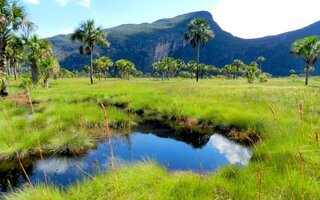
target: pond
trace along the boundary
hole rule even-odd
[[[241,145],[233,142],[219,134],[208,135],[196,134],[179,134],[167,129],[158,130],[144,127],[137,130],[128,135],[113,134],[112,143],[115,159],[116,166],[119,166],[137,161],[152,160],[172,171],[190,170],[199,173],[203,173],[213,171],[222,166],[230,164],[239,166],[240,167],[248,164],[252,154],[250,148]],[[81,157],[48,157],[43,160],[24,160],[23,163],[30,179],[34,183],[45,182],[44,171],[49,182],[61,186],[66,186],[89,175],[106,170],[110,167],[110,151],[108,142],[102,141],[98,143],[96,149],[89,150],[86,154]],[[15,160],[10,162],[0,163],[0,184],[2,192],[10,192],[14,188],[20,187],[27,181]]]

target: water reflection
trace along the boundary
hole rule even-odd
[[[174,133],[169,130],[154,130],[145,128],[126,136],[114,135],[113,140],[113,149],[117,166],[147,159],[151,159],[171,170],[191,170],[195,172],[202,172],[216,170],[218,167],[229,164],[234,164],[240,166],[247,165],[251,157],[251,151],[247,148],[231,141],[218,134],[210,135],[205,135],[195,134],[185,135]],[[62,186],[67,185],[81,179],[86,176],[94,174],[108,169],[110,165],[109,152],[109,147],[107,142],[102,141],[98,144],[96,149],[90,150],[87,154],[82,157],[75,158],[57,157],[48,157],[42,161],[38,160],[29,161],[24,163],[28,174],[32,182],[36,183],[45,181],[45,174],[50,183]],[[27,182],[16,161],[15,164],[4,167],[0,164],[0,185],[3,192],[7,191],[9,187],[18,187]]]
[[[37,165],[37,170],[41,171],[45,171],[46,173],[63,174],[67,172],[70,168],[76,168],[74,167],[83,168],[81,169],[86,168],[88,167],[88,163],[85,163],[85,162],[78,159],[74,159],[65,157],[59,158],[51,158],[47,159],[43,162],[39,162],[38,167]]]
[[[14,188],[16,188],[27,182],[27,178],[21,169],[19,164],[18,161],[7,161],[9,162],[4,162],[0,163],[0,184],[1,192],[6,192],[10,191]],[[34,169],[33,161],[29,159],[27,160],[22,161],[25,170],[28,175],[32,174],[32,173]]]
[[[212,136],[210,140],[214,148],[215,148],[222,154],[227,158],[230,164],[245,165],[246,165],[250,162],[249,161],[252,156],[252,154],[251,150],[240,145],[232,142],[226,138],[221,135],[217,134],[216,134]]]

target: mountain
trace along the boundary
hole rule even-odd
[[[152,23],[134,24],[127,24],[104,30],[108,33],[108,39],[111,43],[111,48],[96,47],[94,58],[95,57],[107,55],[114,61],[123,58],[133,61],[136,65],[137,69],[147,72],[152,72],[151,66],[153,62],[168,56],[184,59],[186,62],[195,58],[195,51],[187,44],[183,41],[183,35],[186,31],[188,23],[193,19],[199,17],[207,19],[215,33],[215,39],[208,42],[205,48],[201,50],[201,62],[214,65],[222,68],[226,64],[230,63],[235,59],[240,59],[248,63],[255,60],[259,56],[264,56],[266,61],[262,66],[263,70],[277,76],[287,76],[290,69],[294,69],[299,73],[303,73],[304,66],[303,61],[288,54],[292,43],[297,39],[308,36],[320,34],[320,22],[315,23],[302,29],[277,35],[254,39],[243,39],[235,36],[221,29],[219,25],[214,21],[211,14],[205,11],[199,11],[182,15],[172,18],[159,20]],[[70,70],[81,70],[83,66],[89,64],[89,56],[79,56],[78,49],[80,44],[71,42],[70,35],[59,35],[48,39],[53,45],[54,53],[59,60],[61,66]],[[320,74],[320,69],[317,67],[315,73]]]

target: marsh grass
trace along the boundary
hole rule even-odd
[[[154,163],[141,163],[114,170],[109,173],[95,176],[93,180],[86,180],[69,187],[65,193],[54,187],[46,188],[42,186],[38,186],[34,195],[27,189],[10,195],[7,199],[31,199],[36,196],[40,199],[215,199],[290,199],[320,199],[320,179],[319,168],[320,162],[318,129],[320,122],[320,108],[319,104],[320,90],[320,80],[315,77],[309,87],[304,87],[302,79],[291,80],[283,78],[281,79],[272,79],[266,84],[256,84],[248,85],[245,80],[224,80],[218,79],[204,80],[196,84],[190,80],[183,80],[159,81],[146,79],[132,80],[115,80],[111,79],[89,86],[86,79],[66,79],[60,80],[49,90],[37,89],[32,92],[34,101],[43,102],[51,102],[46,105],[37,105],[33,116],[31,120],[26,119],[27,108],[17,107],[10,101],[0,101],[0,106],[5,106],[8,112],[9,120],[15,134],[10,134],[0,112],[0,120],[1,138],[6,138],[0,141],[0,155],[10,155],[16,151],[29,152],[36,151],[39,137],[42,145],[50,150],[50,146],[57,137],[67,137],[56,143],[68,141],[79,143],[78,139],[74,139],[74,130],[85,130],[85,128],[103,124],[103,114],[98,104],[111,105],[122,105],[124,112],[114,107],[107,108],[109,125],[117,126],[118,121],[131,123],[137,121],[136,117],[127,111],[143,111],[144,115],[160,117],[164,116],[168,119],[182,120],[191,119],[217,125],[235,127],[239,130],[253,130],[262,140],[253,146],[253,156],[249,165],[240,169],[233,166],[227,166],[203,177],[192,173],[171,174]],[[86,130],[80,133],[92,137]]]
[[[74,103],[51,102],[47,104],[43,104],[37,105],[34,109],[34,113],[29,112],[30,106],[16,106],[15,103],[9,100],[0,101],[0,106],[6,110],[7,115],[5,120],[4,112],[0,112],[0,137],[3,138],[0,142],[0,160],[14,159],[17,151],[21,158],[31,155],[39,155],[40,151],[39,146],[39,141],[42,146],[42,153],[47,154],[80,154],[95,146],[95,142],[94,138],[99,137],[100,133],[103,128],[103,115],[101,109],[97,103],[90,103],[86,102]],[[135,124],[136,117],[133,115],[128,115],[116,108],[107,108],[109,117],[110,126],[116,128],[125,128]]]

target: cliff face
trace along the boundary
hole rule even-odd
[[[264,70],[271,73],[276,76],[287,75],[290,69],[295,69],[298,73],[303,73],[303,62],[295,58],[288,54],[292,42],[299,38],[314,35],[320,35],[320,22],[314,24],[302,29],[295,31],[273,36],[250,40],[238,38],[222,30],[214,20],[209,12],[201,11],[178,16],[170,19],[162,19],[153,23],[133,24],[122,25],[117,27],[106,29],[111,46],[109,49],[97,47],[94,56],[108,55],[111,59],[116,60],[123,58],[128,59],[134,62],[139,70],[146,72],[152,71],[151,66],[153,62],[168,56],[184,59],[186,62],[195,58],[195,51],[183,41],[183,35],[187,29],[187,24],[193,19],[199,17],[207,19],[216,36],[214,40],[208,42],[205,48],[201,50],[201,62],[222,67],[227,64],[238,58],[243,60],[248,63],[254,60],[259,56],[263,55],[267,59],[263,66]],[[80,56],[78,52],[79,43],[72,43],[70,40],[70,35],[59,35],[48,39],[53,45],[55,54],[58,58],[61,66],[70,70],[80,70],[90,62],[88,56]],[[320,72],[317,68],[315,72]]]

